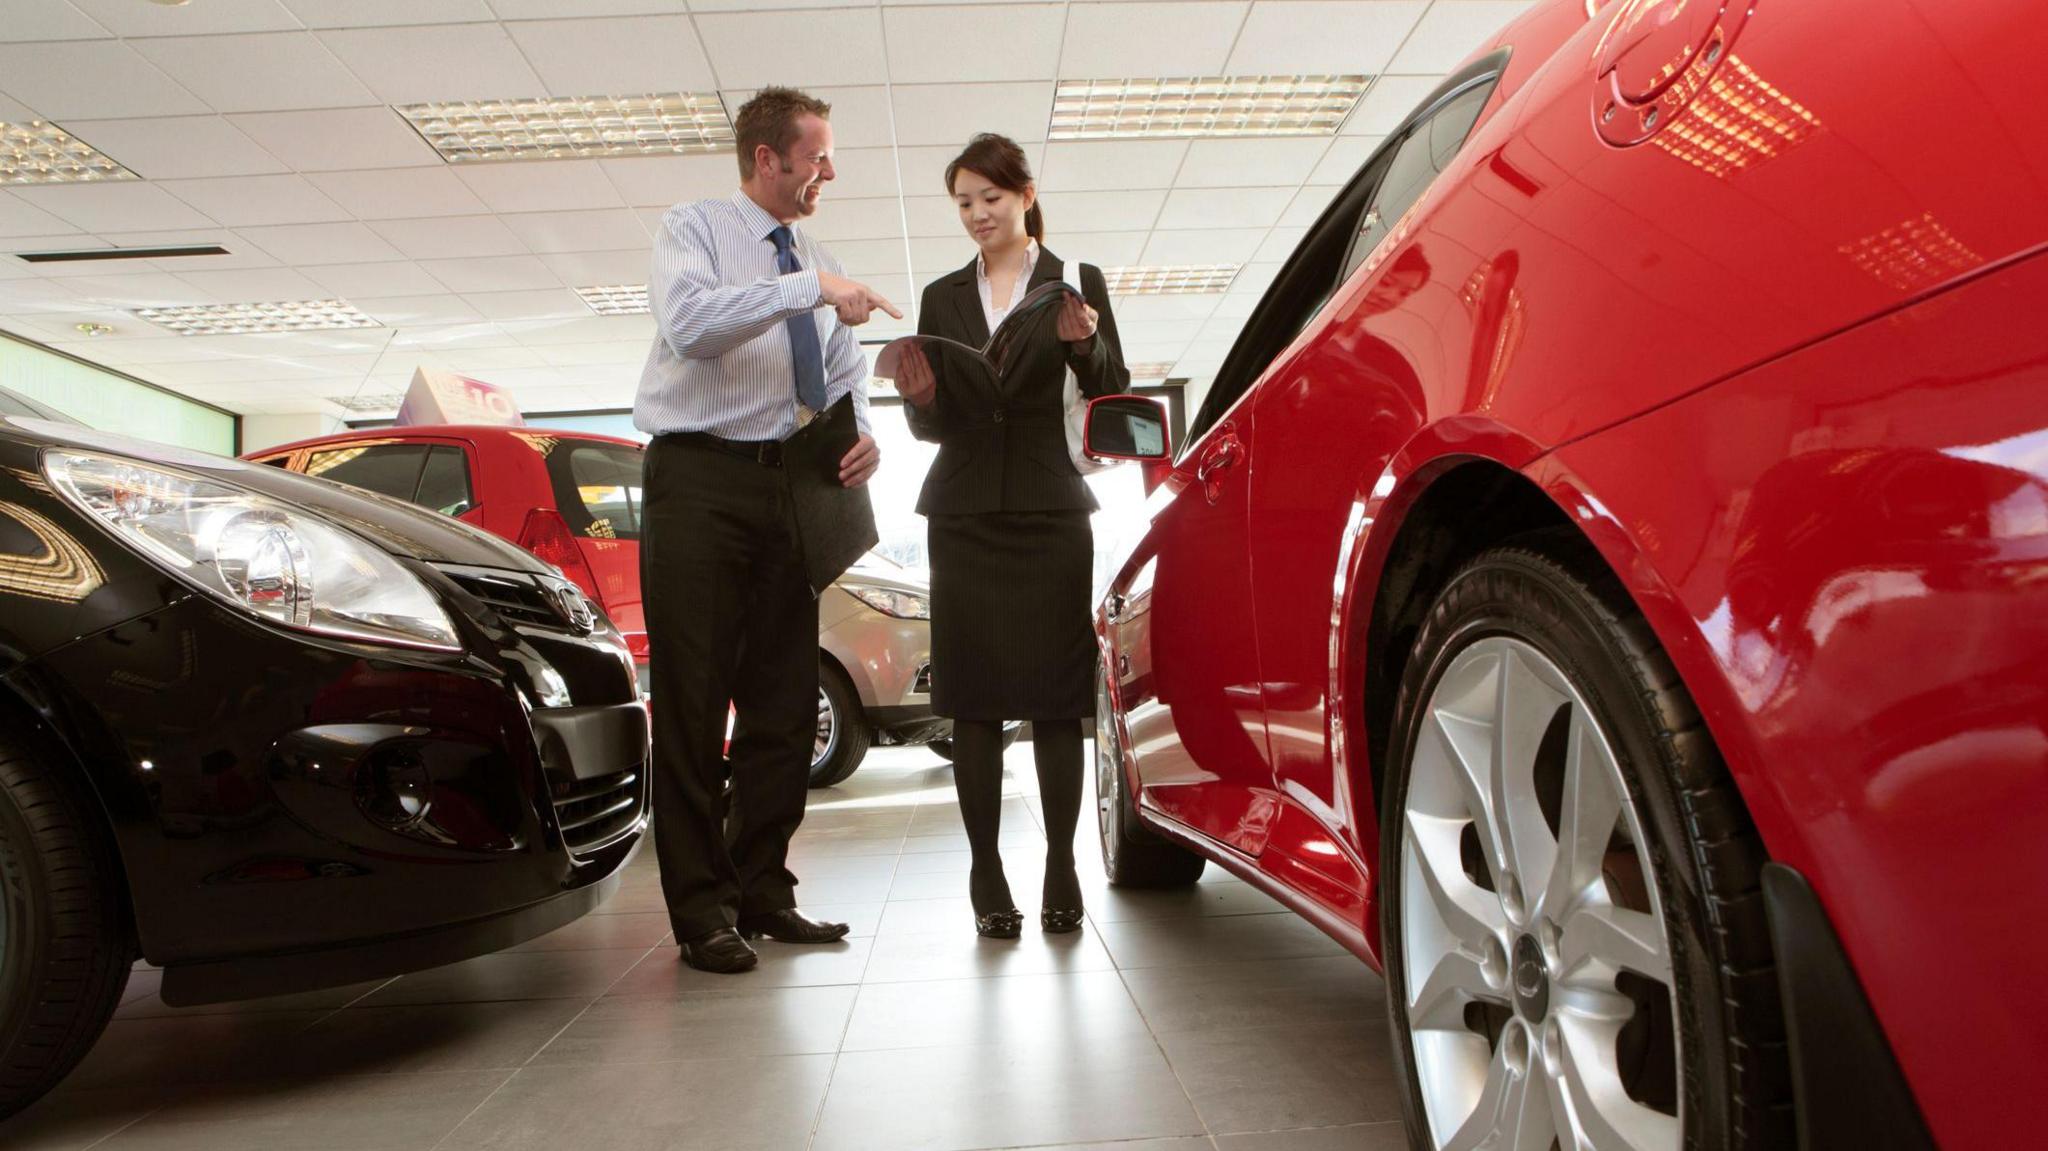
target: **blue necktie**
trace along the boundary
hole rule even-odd
[[[826,395],[822,354],[814,320],[810,312],[788,318],[787,323],[794,365],[796,398],[814,413],[823,412],[826,406]],[[776,246],[778,267],[782,274],[791,274],[800,271],[801,266],[793,250],[793,236],[788,226],[777,226],[770,235]]]

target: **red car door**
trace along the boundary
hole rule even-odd
[[[1153,524],[1110,589],[1111,657],[1139,776],[1139,803],[1250,856],[1263,850],[1272,818],[1272,777],[1266,750],[1245,515],[1248,483],[1253,466],[1253,430],[1247,404],[1197,427],[1195,442],[1152,496]]]

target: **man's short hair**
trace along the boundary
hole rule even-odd
[[[800,135],[798,121],[806,114],[829,120],[830,105],[802,91],[785,87],[769,86],[761,89],[741,107],[734,121],[739,166],[743,181],[752,177],[755,167],[755,153],[758,146],[766,145],[779,157],[784,157]]]

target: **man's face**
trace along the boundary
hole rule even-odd
[[[778,218],[790,220],[809,216],[816,211],[824,183],[834,178],[832,128],[827,120],[806,114],[798,120],[799,136],[782,157],[769,159],[766,172],[761,178],[768,206]]]

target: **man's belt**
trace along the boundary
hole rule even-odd
[[[678,432],[665,434],[658,438],[683,445],[714,450],[745,458],[766,467],[781,467],[783,443],[775,440],[755,441],[732,440],[703,432]]]

